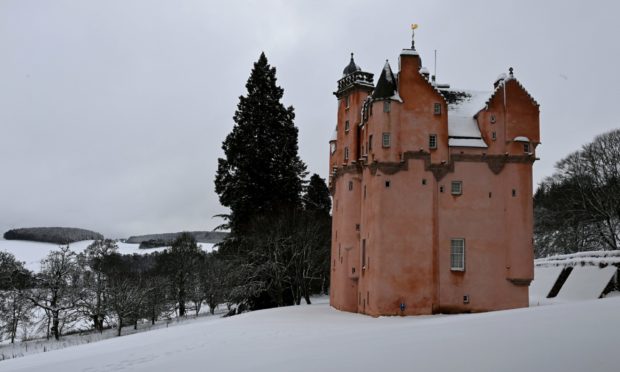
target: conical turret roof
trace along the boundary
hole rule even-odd
[[[397,92],[397,84],[396,79],[392,71],[387,59],[385,64],[372,96],[373,99],[379,99],[390,98],[394,96]]]

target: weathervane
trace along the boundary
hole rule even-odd
[[[412,36],[411,45],[411,49],[414,50],[415,50],[415,42],[414,38],[415,34],[415,29],[419,28],[418,27],[418,24],[411,24]]]

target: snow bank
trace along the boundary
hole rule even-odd
[[[197,321],[190,324],[133,335],[7,361],[0,362],[1,371],[100,371],[123,370],[151,372],[213,369],[231,371],[400,371],[522,371],[617,371],[616,351],[620,336],[613,324],[620,324],[620,297],[600,300],[479,314],[443,316],[375,318],[337,311],[326,305],[300,306],[261,311],[212,321]]]
[[[614,264],[620,264],[620,250],[606,251],[600,250],[602,251],[589,251],[560,255],[556,255],[544,258],[536,259],[534,264],[541,267],[547,266],[570,266],[587,265],[594,266]]]

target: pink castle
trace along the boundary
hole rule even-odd
[[[437,83],[429,74],[412,42],[412,49],[403,49],[399,58],[399,71],[395,74],[387,61],[375,86],[372,74],[361,70],[351,57],[335,92],[338,102],[337,127],[330,145],[330,187],[333,198],[330,304],[337,309],[377,316],[490,311],[528,306],[528,287],[533,277],[533,226],[532,169],[539,140],[539,106],[515,77],[512,70],[498,77],[489,92],[461,90]]]

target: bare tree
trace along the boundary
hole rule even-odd
[[[103,270],[104,258],[117,252],[118,247],[115,241],[108,239],[104,240],[97,240],[88,246],[83,253],[78,256],[81,270],[83,291],[81,291],[81,297],[79,303],[79,307],[82,313],[93,321],[94,329],[100,332],[103,332],[103,326],[108,310],[108,305],[106,302],[106,287],[107,277]]]
[[[70,312],[75,310],[80,297],[79,272],[75,253],[71,251],[68,245],[60,247],[58,251],[52,251],[42,262],[41,271],[36,280],[37,287],[31,292],[30,299],[34,305],[39,307],[46,311],[49,315],[51,324],[51,332],[56,340],[59,340],[61,335],[61,324],[64,319]]]
[[[17,335],[18,325],[29,322],[32,305],[28,297],[28,292],[31,286],[32,278],[32,274],[24,267],[22,262],[17,261],[13,255],[7,252],[0,252],[0,337],[3,333],[7,333],[11,343],[13,344]]]
[[[593,142],[585,145],[578,151],[571,154],[557,163],[554,175],[544,180],[535,194],[535,245],[538,256],[553,253],[567,253],[583,250],[620,249],[620,174],[620,130],[615,130],[596,137]]]

